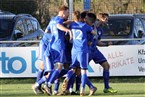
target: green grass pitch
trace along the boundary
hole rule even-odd
[[[118,90],[118,93],[114,94],[104,94],[102,90],[103,90],[103,83],[94,83],[94,85],[98,88],[97,92],[92,96],[101,97],[145,97],[145,83],[110,83],[110,86]],[[32,84],[22,84],[24,83],[20,84],[2,84],[1,82],[0,87],[0,97],[49,97],[45,94],[37,95],[36,96],[33,92],[31,88]],[[88,87],[86,85],[86,96],[88,95],[89,91]],[[68,97],[68,95],[66,96],[57,96],[60,97]],[[80,97],[75,95],[74,97]],[[53,97],[57,97],[55,96],[50,96]]]

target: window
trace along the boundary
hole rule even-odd
[[[108,24],[104,26],[103,27],[104,32],[103,35],[116,36],[122,36],[129,35],[130,34],[131,26],[131,20],[129,19],[110,19],[108,22]]]
[[[143,24],[145,28],[145,18],[142,18]]]
[[[15,27],[15,31],[17,31],[18,33],[18,31],[22,33],[24,34],[22,35],[25,35],[25,31],[24,27],[23,22],[24,21],[20,20],[16,23]]]
[[[34,29],[35,32],[38,28],[38,24],[37,21],[33,20],[31,20],[32,25]]]
[[[143,26],[141,21],[139,20],[141,19],[136,19],[134,24],[135,26],[134,30],[135,32],[135,36],[138,37],[138,33],[139,31],[143,31],[144,32]]]
[[[35,31],[34,30],[32,23],[29,19],[26,19],[26,26],[28,33],[29,34]]]
[[[11,36],[11,35],[13,28],[13,24],[11,19],[0,19],[0,38],[4,38],[10,36]]]

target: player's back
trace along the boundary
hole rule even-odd
[[[59,24],[63,25],[63,19],[61,17],[57,16],[53,18],[52,18],[49,24],[52,35],[51,39],[52,37],[51,44],[51,48],[56,50],[60,50],[65,48],[64,41],[64,32],[60,30],[57,28],[57,24]]]
[[[87,32],[91,32],[92,30],[92,28],[88,25],[86,23],[78,22],[74,22],[70,24],[70,29],[72,30],[73,36],[73,46],[72,50],[75,51],[88,51],[87,40]]]

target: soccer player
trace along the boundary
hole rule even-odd
[[[69,40],[69,36],[67,33],[65,36],[65,42],[64,40],[65,44],[65,48],[67,49],[64,50],[66,58],[65,57],[64,67],[58,76],[58,77],[54,82],[54,90],[53,95],[59,95],[59,91],[57,90],[59,90],[60,78],[65,75],[68,71],[70,65],[72,61],[71,60],[71,56],[72,42],[71,44]]]
[[[92,39],[91,42],[92,42],[90,46],[89,47],[89,63],[92,59],[97,65],[98,63],[103,67],[103,71],[104,85],[104,93],[117,93],[117,90],[114,89],[109,86],[109,68],[110,66],[103,54],[102,54],[96,46],[96,45],[101,46],[108,46],[109,44],[104,43],[100,41],[103,31],[102,27],[100,26],[107,22],[108,18],[108,14],[104,14],[103,13],[99,14],[99,18],[98,16],[99,21],[97,21],[97,24],[94,24],[94,29],[96,29],[98,33],[97,32],[98,36],[94,36],[90,35],[92,36],[91,39]],[[95,19],[95,13],[93,16],[93,13],[89,13],[91,14],[86,14],[89,16]]]
[[[42,61],[41,62],[40,69],[38,70],[36,83],[33,85],[32,84],[32,88],[35,94],[42,93],[43,93],[41,87],[42,83],[44,83],[48,77],[50,73],[53,69],[54,65],[53,67],[52,59],[49,52],[49,46],[50,48],[49,44],[51,39],[50,30],[49,32],[49,27],[47,27],[44,34],[42,39],[41,40],[39,44],[39,54],[38,59]]]
[[[80,85],[81,85],[81,68],[76,68],[76,70],[75,70],[75,74],[71,77],[71,79],[69,80],[68,85],[66,91],[68,91],[68,92],[65,92],[63,95],[65,94],[78,95],[80,93]],[[86,16],[88,12],[87,11],[84,11],[80,14],[80,21],[84,23],[86,22]],[[76,80],[76,89],[75,92],[73,91],[73,85],[75,80]],[[75,75],[75,74],[77,74]],[[73,78],[73,77],[75,77]],[[93,23],[92,23],[93,24]],[[67,54],[68,55],[68,54]],[[70,54],[69,54],[70,55]],[[75,79],[74,78],[75,78]],[[69,91],[68,90],[69,90]]]
[[[71,30],[70,30],[63,25],[64,20],[68,20],[67,19],[69,15],[69,10],[67,6],[61,6],[59,9],[58,15],[51,19],[50,23],[49,23],[51,34],[52,39],[50,43],[50,50],[53,60],[55,66],[55,70],[52,73],[48,81],[47,82],[47,86],[46,84],[45,89],[48,95],[51,95],[52,94],[51,89],[52,83],[57,79],[59,74],[61,71],[62,70],[65,59],[65,55],[64,50],[65,50],[64,37],[65,32],[69,33],[70,37],[70,39],[72,38],[72,34]]]
[[[76,88],[75,93],[78,94],[79,94],[80,90],[81,80],[81,68],[77,68],[76,71]],[[84,23],[86,23],[86,16],[88,12],[89,11],[83,11],[82,13],[81,11],[80,17],[80,21]]]
[[[70,79],[74,74],[77,67],[81,67],[81,76],[82,74],[81,83],[82,83],[81,88],[80,95],[83,96],[85,91],[85,87],[86,83],[88,86],[89,84],[90,92],[89,96],[93,95],[95,93],[96,89],[96,87],[94,87],[88,78],[86,73],[88,62],[88,54],[87,37],[87,33],[97,34],[92,28],[85,23],[81,22],[80,21],[80,13],[79,11],[75,11],[73,14],[73,18],[74,22],[71,23],[69,28],[72,30],[73,34],[73,41],[72,54],[71,52],[72,56],[72,62],[71,67],[70,65],[71,70],[69,70],[66,76],[66,77],[63,82],[63,87],[65,91],[66,89],[66,88],[69,83],[68,83]]]

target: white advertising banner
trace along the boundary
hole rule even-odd
[[[9,77],[7,78],[14,77],[35,77],[37,72],[37,68],[39,68],[40,61],[38,59],[37,61],[38,51],[38,47],[2,47],[0,51],[1,51],[0,54],[0,77],[2,78]]]
[[[124,45],[122,46],[114,46],[104,47],[100,47],[99,49],[104,55],[108,61],[108,62],[110,65],[110,75],[113,76],[145,76],[145,45]],[[96,64],[92,61],[89,63],[91,68],[92,68],[92,72],[88,72],[88,75],[91,76],[102,76],[103,70],[103,68],[98,64]]]
[[[110,76],[145,76],[145,45],[126,45],[122,46],[122,45],[120,46],[115,46],[103,47],[99,47],[99,49],[104,55],[108,61],[110,65]],[[22,77],[36,77],[37,71],[37,69],[39,69],[40,62],[41,61],[37,60],[38,52],[38,47],[1,47],[0,50],[0,78]],[[89,64],[88,69],[88,75],[91,76],[102,76],[103,72],[103,68],[98,64],[95,64],[92,60]]]

